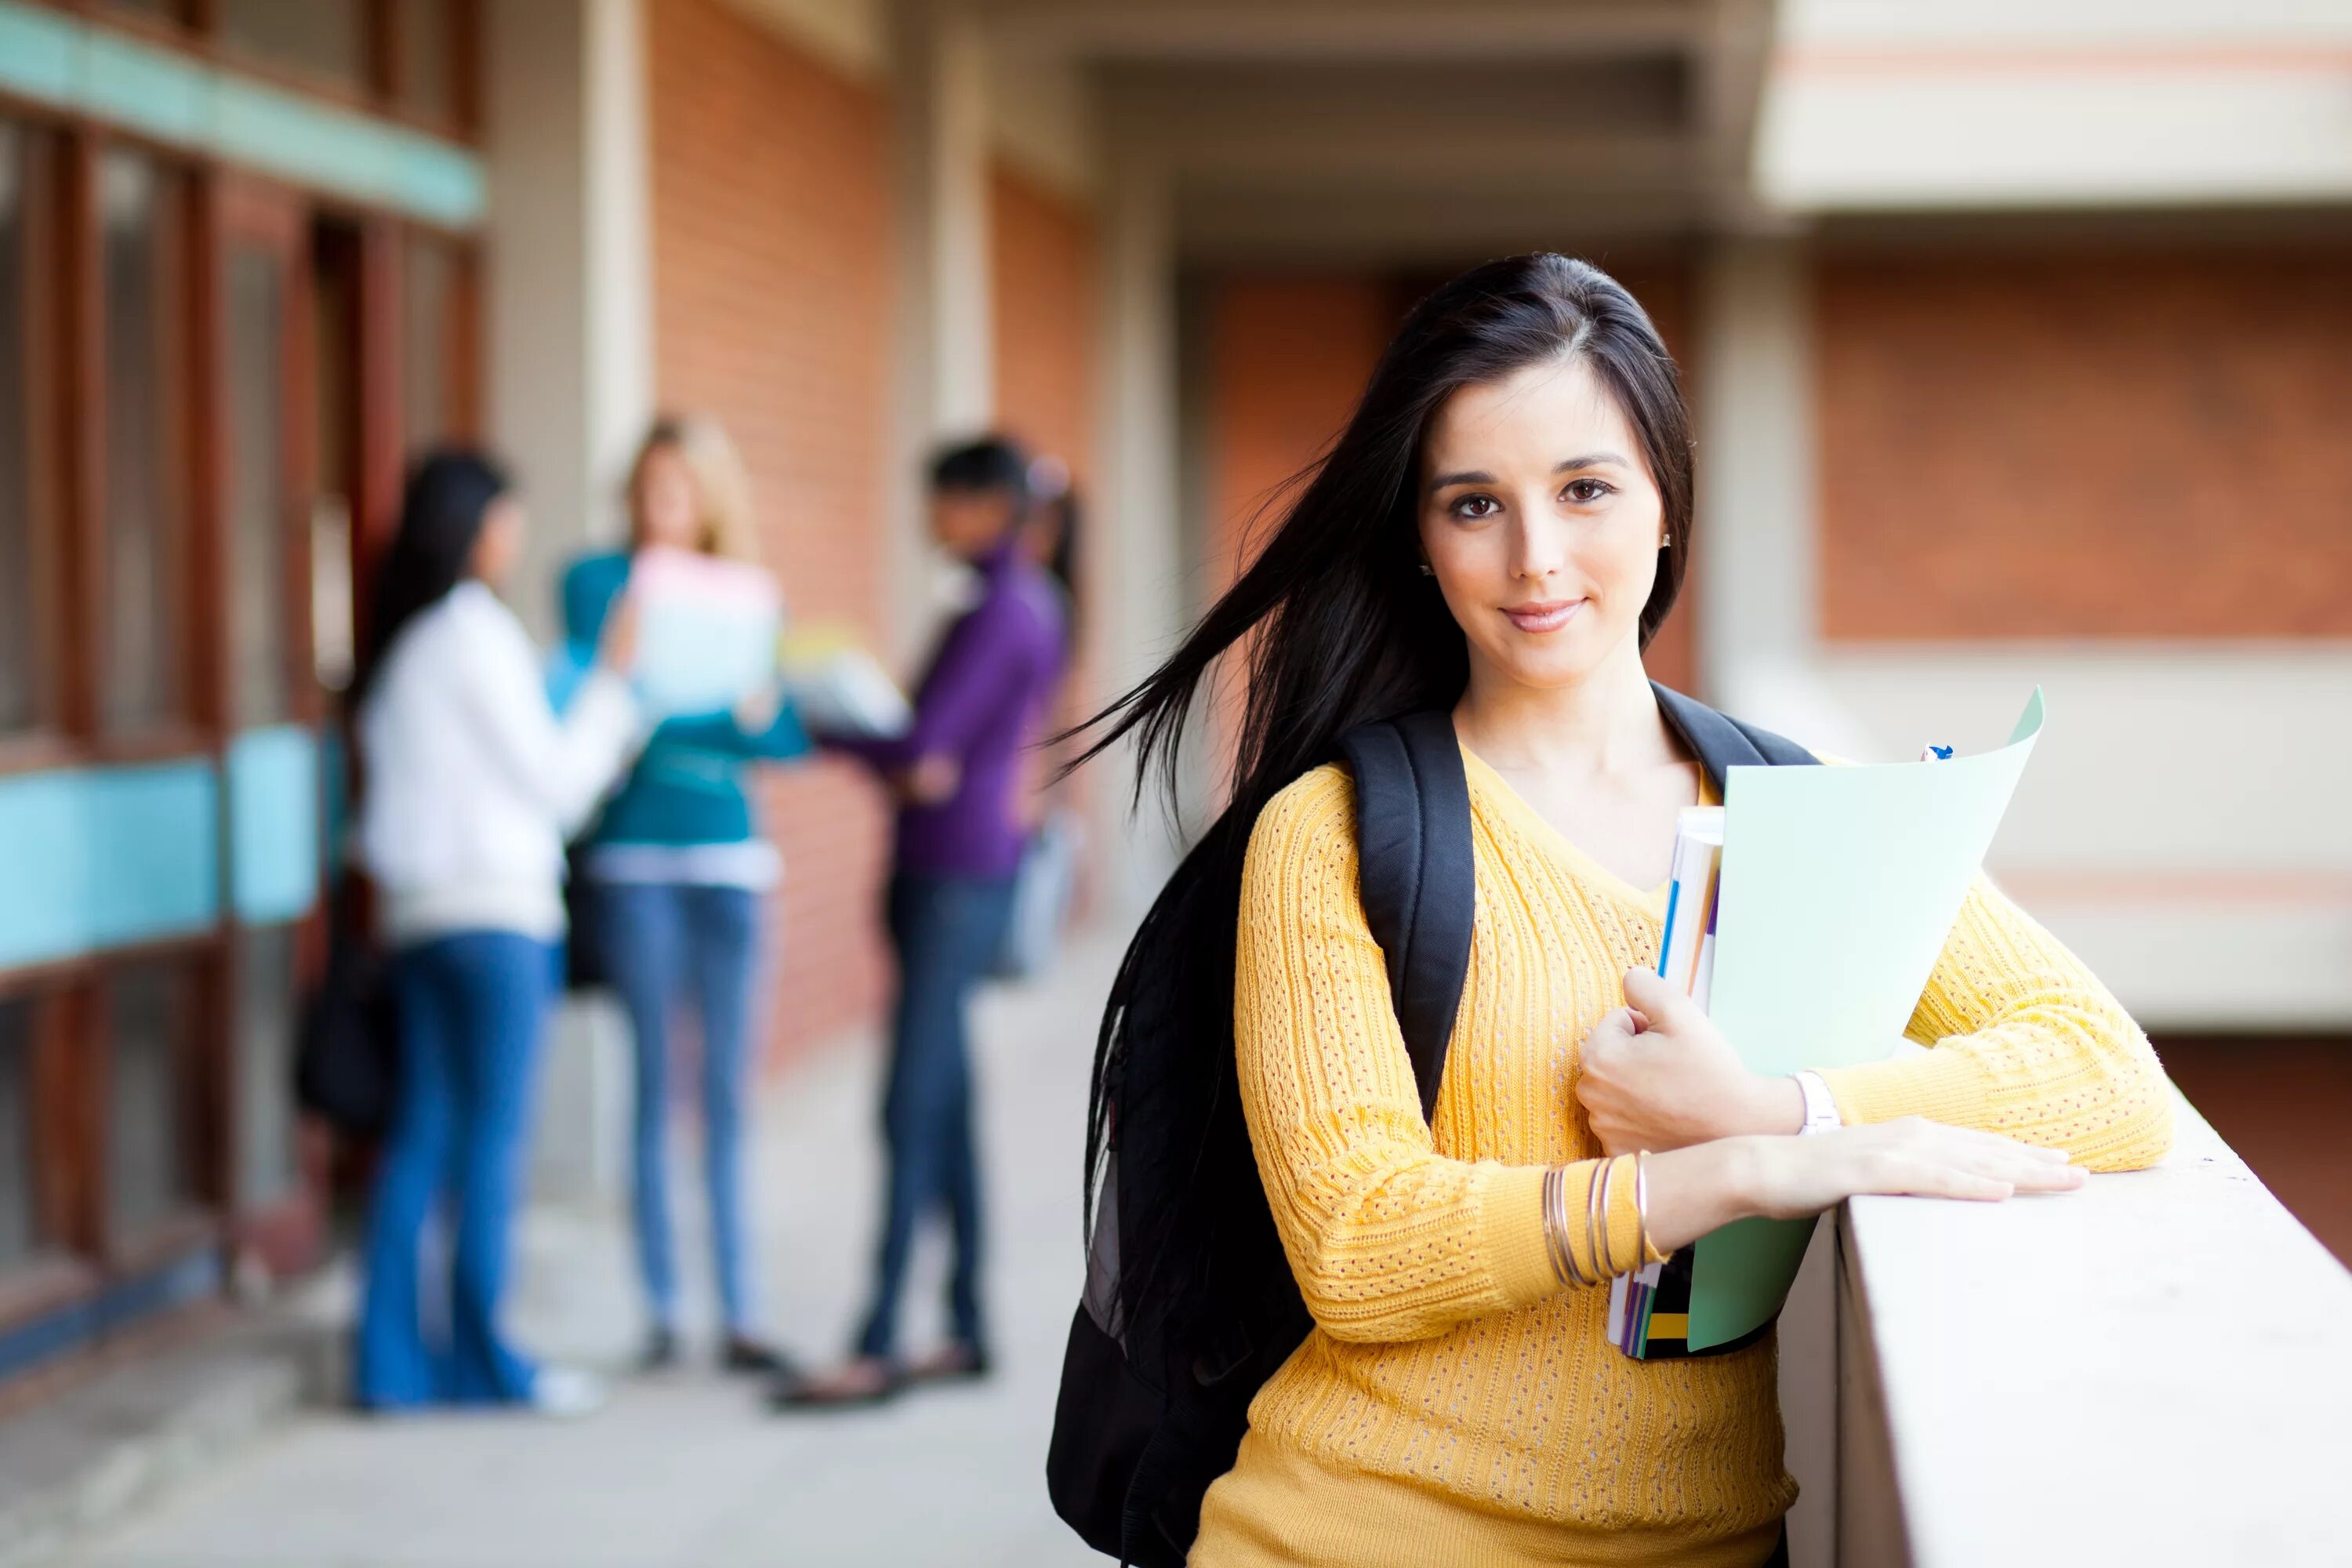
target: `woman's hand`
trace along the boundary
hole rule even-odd
[[[738,730],[746,736],[761,736],[775,723],[782,710],[785,693],[782,681],[772,681],[745,696],[731,710],[731,718]]]
[[[1576,1093],[1604,1151],[1613,1154],[1642,1150],[1662,1152],[1744,1133],[1793,1133],[1803,1122],[1802,1092],[1788,1079],[1765,1077],[1750,1070],[1708,1017],[1680,991],[1650,971],[1637,968],[1624,977],[1628,1005],[1604,1015],[1583,1043]]]
[[[953,796],[961,785],[962,773],[961,760],[948,753],[929,753],[893,776],[898,795],[903,803],[918,805],[940,805]]]
[[[2059,1150],[2026,1144],[2002,1136],[1913,1117],[1810,1136],[1744,1136],[1720,1140],[1650,1157],[1648,1165],[1650,1233],[1656,1247],[1669,1252],[1743,1217],[1801,1218],[1818,1214],[1852,1196],[1869,1194],[2000,1201],[2020,1193],[2056,1193],[2081,1187],[2087,1176]]]
[[[2069,1191],[2083,1185],[2086,1173],[2071,1163],[2064,1150],[2024,1143],[1999,1134],[1910,1117],[1887,1122],[1853,1126],[1809,1137],[1759,1138],[1750,1196],[1756,1213],[1773,1218],[1794,1218],[1817,1214],[1849,1197],[1866,1194],[1942,1197],[1979,1201],[2002,1201],[2014,1194]]]
[[[635,597],[625,586],[614,601],[604,619],[594,660],[600,668],[616,674],[627,674],[634,667],[637,651],[640,613]]]

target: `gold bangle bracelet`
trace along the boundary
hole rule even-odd
[[[1588,1240],[1597,1283],[1609,1278],[1603,1253],[1605,1236],[1607,1187],[1613,1163],[1603,1157],[1588,1185],[1587,1214]]]
[[[1637,1268],[1645,1267],[1653,1261],[1647,1227],[1646,1195],[1645,1151],[1637,1151],[1634,1156],[1635,1165],[1634,1189],[1637,1215]]]
[[[1561,1173],[1559,1167],[1546,1170],[1541,1190],[1542,1221],[1547,1254],[1559,1283],[1566,1287],[1574,1282],[1563,1257],[1562,1241],[1558,1215]]]
[[[1570,1284],[1579,1287],[1589,1287],[1595,1281],[1588,1276],[1575,1251],[1569,1222],[1569,1209],[1566,1191],[1567,1171],[1564,1167],[1558,1170],[1559,1180],[1554,1212],[1559,1247],[1566,1265]]]
[[[1564,1286],[1569,1282],[1560,1259],[1557,1227],[1553,1215],[1559,1175],[1558,1167],[1546,1169],[1540,1191],[1541,1221],[1548,1259],[1554,1271],[1557,1281]]]

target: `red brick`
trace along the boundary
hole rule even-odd
[[[766,554],[798,615],[851,623],[878,639],[888,592],[885,521],[892,325],[889,106],[875,89],[846,79],[714,0],[655,0],[648,19],[657,386],[663,405],[714,414],[734,436],[752,473]],[[849,764],[831,761],[773,772],[759,792],[764,825],[787,858],[786,879],[770,912],[776,945],[768,982],[771,1061],[877,1013],[888,976],[877,921],[887,816],[875,788]]]
[[[1842,257],[1822,265],[1818,294],[1823,631],[1832,639],[2344,637],[2352,631],[2352,251]]]

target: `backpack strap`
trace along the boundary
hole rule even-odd
[[[1449,712],[1425,711],[1363,725],[1342,738],[1339,747],[1354,778],[1360,896],[1368,924],[1385,958],[1393,1002],[1415,1074],[1424,1117],[1433,1116],[1469,961],[1476,899],[1468,782]]]
[[[1698,758],[1720,795],[1729,768],[1739,765],[1816,765],[1819,759],[1803,747],[1772,732],[1738,721],[1654,680],[1651,684],[1664,718]]]

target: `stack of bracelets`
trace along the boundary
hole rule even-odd
[[[1553,1167],[1546,1172],[1542,1191],[1545,1232],[1550,1261],[1562,1285],[1595,1286],[1652,1260],[1647,1222],[1645,1151],[1605,1159],[1588,1188],[1587,1228],[1591,1252],[1590,1271],[1580,1261],[1570,1238],[1565,1167]],[[1620,1160],[1632,1158],[1638,1236],[1633,1264],[1620,1268],[1612,1255],[1608,1237],[1610,1193]]]

